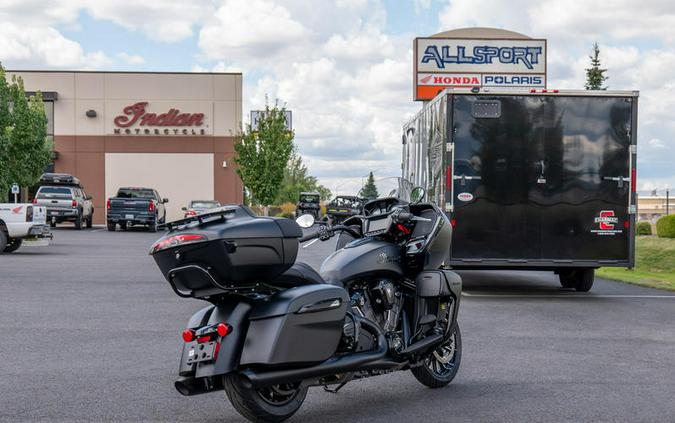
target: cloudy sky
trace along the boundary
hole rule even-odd
[[[675,3],[670,0],[610,0],[596,3],[579,0],[452,0],[345,0],[323,1],[291,0],[0,0],[0,61],[9,69],[77,69],[159,71],[242,71],[244,75],[244,113],[264,105],[266,96],[282,100],[293,112],[298,147],[312,173],[332,190],[355,191],[369,170],[382,177],[400,174],[400,125],[421,106],[412,101],[412,39],[450,29],[472,26],[498,27],[548,39],[548,88],[582,88],[590,47],[595,40],[600,44],[603,63],[608,69],[610,89],[637,89],[641,91],[639,129],[639,189],[675,187],[675,144],[672,140],[675,128]]]

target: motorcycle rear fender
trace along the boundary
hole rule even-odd
[[[204,326],[225,323],[231,327],[231,332],[220,340],[219,352],[215,361],[207,363],[187,364],[187,360],[190,348],[196,341],[183,344],[182,354],[179,371],[180,376],[196,378],[226,374],[236,369],[239,364],[241,353],[248,329],[249,317],[252,306],[244,302],[232,302],[204,308],[195,313],[189,321],[187,327],[189,329],[196,329]]]

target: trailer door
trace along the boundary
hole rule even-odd
[[[452,202],[455,225],[452,249],[452,264],[457,265],[487,264],[502,265],[540,265],[551,266],[629,264],[630,229],[629,198],[631,194],[631,121],[633,102],[631,98],[577,96],[455,95],[452,101],[451,127],[453,131]]]
[[[537,184],[532,188],[531,199],[542,219],[541,232],[541,259],[606,264],[618,263],[626,265],[629,260],[630,225],[629,200],[631,193],[631,133],[632,99],[624,97],[588,96],[551,96],[541,98],[544,105],[542,127],[535,130],[542,132],[540,149],[533,161],[539,162]]]
[[[455,227],[453,235],[452,254],[453,264],[470,264],[490,260],[509,261],[514,263],[539,259],[541,246],[540,219],[530,199],[530,192],[536,177],[533,172],[539,158],[540,134],[532,129],[540,125],[542,116],[531,111],[541,107],[540,99],[533,97],[455,95],[452,102],[452,139],[454,143],[452,202]]]

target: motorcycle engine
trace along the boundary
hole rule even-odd
[[[383,279],[370,283],[352,287],[351,306],[354,314],[367,319],[378,324],[384,333],[389,343],[390,349],[397,350],[403,345],[397,329],[400,314],[402,307],[402,294],[391,280]],[[347,344],[357,351],[368,350],[376,347],[376,339],[366,332],[359,329],[354,319],[346,319],[342,337],[347,339]]]

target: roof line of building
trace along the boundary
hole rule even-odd
[[[87,73],[102,74],[106,73],[117,74],[159,74],[170,75],[174,74],[199,75],[242,75],[242,72],[198,72],[176,71],[114,71],[106,70],[102,71],[94,70],[67,70],[47,69],[43,70],[35,69],[6,69],[6,72],[17,73],[26,73],[30,72],[37,73]]]

